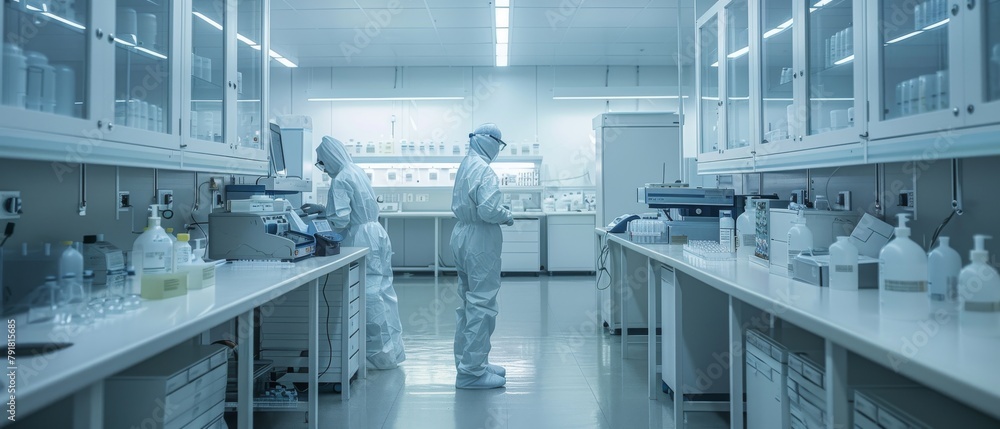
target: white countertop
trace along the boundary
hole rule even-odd
[[[781,318],[842,346],[854,352],[1000,419],[1000,368],[996,363],[1000,353],[1000,340],[963,336],[958,332],[957,315],[944,316],[938,313],[921,322],[901,321],[879,317],[878,290],[842,291],[822,288],[770,273],[766,268],[747,261],[708,261],[685,254],[681,245],[643,245],[630,242],[622,234],[608,234],[609,240],[681,271],[743,302],[773,313]],[[604,228],[596,228],[597,234],[604,235]]]
[[[591,211],[569,211],[561,212],[558,211],[554,212],[545,212],[546,216],[595,216],[597,212]]]
[[[382,218],[454,218],[454,213],[450,212],[380,212],[379,217]],[[527,218],[541,218],[551,214],[543,212],[513,212],[513,216],[520,219]]]
[[[107,317],[88,327],[53,328],[52,324],[28,325],[22,317],[17,320],[16,343],[43,342],[73,342],[73,346],[43,356],[17,359],[16,364],[18,370],[16,392],[18,415],[25,416],[61,398],[118,372],[244,313],[325,274],[347,265],[368,253],[368,248],[342,248],[340,255],[329,257],[315,257],[296,262],[294,268],[267,270],[238,270],[227,264],[217,268],[216,286],[200,290],[193,290],[184,296],[162,300],[144,300],[142,308],[134,312]]]

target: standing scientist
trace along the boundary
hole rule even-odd
[[[335,229],[343,230],[345,247],[370,247],[370,252],[366,258],[366,322],[367,336],[366,341],[368,366],[378,369],[392,369],[405,360],[397,298],[393,285],[393,275],[391,267],[391,244],[387,233],[378,221],[379,209],[371,182],[362,169],[355,165],[341,142],[326,135],[317,149],[317,167],[330,176],[332,180],[325,214]],[[315,211],[317,207],[304,207],[305,211]]]
[[[457,311],[457,322],[454,349],[457,370],[456,389],[486,389],[502,387],[506,383],[504,367],[489,364],[490,338],[495,328],[498,309],[497,296],[500,286],[502,236],[500,225],[513,225],[512,213],[501,205],[503,196],[499,188],[499,179],[489,165],[506,145],[501,139],[501,132],[495,124],[488,123],[480,126],[470,136],[470,150],[458,169],[453,191],[452,210],[458,221],[450,240],[450,246],[453,250],[459,281],[458,292],[463,301]]]

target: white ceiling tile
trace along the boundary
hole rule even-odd
[[[359,28],[364,26],[369,20],[367,16],[358,9],[348,10],[350,9],[332,10],[314,10],[306,12],[291,10],[279,10],[271,11],[271,29],[304,28]]]
[[[455,42],[468,43],[494,43],[494,37],[492,28],[439,28],[437,32],[440,38],[443,43]]]
[[[637,15],[641,14],[644,10],[638,9],[598,8],[582,8],[572,15],[572,27],[627,27]]]
[[[677,36],[677,28],[673,27],[638,27],[634,28],[628,28],[619,34],[619,38],[615,41],[621,43],[663,43],[668,40],[676,40]]]
[[[561,40],[566,43],[612,43],[616,41],[626,29],[618,27],[612,28],[579,28],[575,26],[566,30],[564,39]]]
[[[555,29],[569,27],[576,9],[568,13],[563,13],[559,10],[539,8],[524,8],[514,7],[511,19],[511,24],[512,28],[536,27],[537,28],[550,28]]]
[[[641,13],[636,15],[634,19],[629,23],[631,27],[656,27],[669,26],[674,27],[677,25],[678,9],[674,8],[646,8]]]
[[[459,56],[493,55],[495,52],[493,43],[482,44],[460,43],[454,43],[452,44],[445,44],[444,47],[448,55]]]
[[[562,40],[567,29],[564,28],[560,29],[545,27],[523,27],[519,26],[510,30],[510,36],[512,43],[551,43],[558,42]]]
[[[492,28],[493,24],[493,17],[491,9],[483,8],[476,9],[468,8],[444,8],[442,9],[431,9],[431,15],[434,20],[434,25],[440,28],[456,28],[483,27]]]
[[[587,0],[582,2],[581,8],[633,8],[656,7],[671,7],[676,6],[678,0]]]

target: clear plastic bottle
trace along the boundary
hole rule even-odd
[[[962,269],[959,278],[959,297],[960,301],[959,312],[960,332],[964,335],[969,335],[981,337],[1000,337],[1000,275],[997,270],[988,264],[989,254],[985,249],[985,240],[992,237],[983,235],[974,235],[975,248],[969,252],[971,263]]]
[[[930,312],[930,301],[927,291],[927,255],[921,247],[910,239],[910,229],[906,225],[909,215],[905,213],[898,214],[899,223],[895,231],[896,238],[883,247],[879,256],[879,297],[881,314],[886,317],[905,320],[923,320]]]
[[[174,259],[177,266],[190,264],[192,259],[192,249],[189,243],[190,235],[186,233],[182,233],[178,235],[176,242],[173,245]]]
[[[57,314],[61,298],[61,292],[57,277],[49,275],[45,277],[44,284],[32,291],[28,298],[28,306],[29,306],[27,318],[29,323],[46,323],[54,320]]]
[[[120,304],[122,311],[132,311],[141,307],[142,300],[141,297],[141,284],[137,281],[135,269],[131,267],[128,269]]]
[[[859,285],[858,268],[859,251],[849,240],[848,236],[838,236],[835,243],[830,246],[830,256],[829,277],[831,289],[846,290],[857,290]]]
[[[801,252],[813,249],[814,244],[813,235],[807,224],[804,212],[800,210],[796,219],[793,223],[793,227],[789,231],[787,239],[788,247],[788,270],[790,274],[793,270],[794,258]]]
[[[60,256],[58,267],[59,279],[62,279],[66,273],[74,273],[74,280],[79,283],[82,283],[82,277],[84,270],[84,259],[82,254],[77,250],[72,241],[64,241],[61,243],[63,247]]]
[[[939,239],[939,245],[928,254],[928,289],[932,307],[942,309],[951,312],[957,311],[958,297],[958,280],[962,265],[962,260],[958,252],[949,246],[950,238],[942,235]]]
[[[720,210],[719,227],[719,237],[720,247],[729,252],[736,252],[735,227],[735,223],[730,210]]]
[[[752,204],[752,199],[748,197],[745,211],[736,219],[737,243],[737,257],[741,260],[746,260],[755,253],[756,245],[756,228],[754,220],[751,218]]]

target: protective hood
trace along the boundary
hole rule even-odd
[[[340,141],[328,136],[324,136],[320,145],[317,149],[317,161],[323,163],[326,173],[332,177],[334,177],[346,168],[346,166],[352,164],[352,159],[344,146]]]
[[[470,136],[470,149],[481,156],[488,163],[496,159],[499,153],[500,149],[501,132],[495,124],[491,123],[487,123],[478,127]]]

